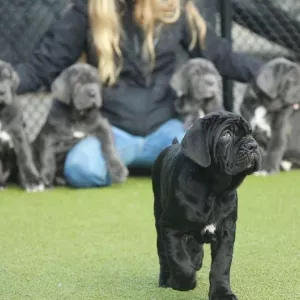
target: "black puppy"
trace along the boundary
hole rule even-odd
[[[49,115],[46,122],[34,143],[34,148],[36,151],[36,160],[44,183],[47,187],[51,187],[54,183],[65,184],[62,171],[65,157],[69,150],[82,139],[89,135],[95,135],[101,142],[102,152],[106,161],[108,169],[114,183],[118,182],[122,182],[128,177],[128,171],[126,167],[120,159],[115,147],[111,127],[107,119],[102,116],[100,110],[102,103],[102,86],[97,68],[91,66],[83,63],[77,63],[64,70],[56,79],[52,85],[52,93],[54,98],[58,100],[57,105],[53,107],[53,111]]]
[[[19,82],[18,76],[10,64],[0,60],[0,150],[0,160],[1,164],[0,171],[0,185],[2,189],[5,186],[12,173],[17,177],[15,178],[22,187],[28,191],[42,191],[44,188],[40,176],[34,163],[32,151],[28,138],[25,132],[21,110],[19,105],[15,101],[15,92],[18,86]]]
[[[210,281],[209,300],[230,300],[237,299],[231,290],[230,283],[230,273],[235,237],[237,214],[237,187],[242,183],[246,176],[258,170],[261,162],[261,157],[257,143],[252,136],[251,126],[240,116],[229,112],[216,112],[208,114],[202,118],[197,120],[186,134],[181,143],[175,142],[160,153],[153,166],[152,180],[154,197],[154,207],[155,223],[157,234],[157,248],[160,266],[159,287],[169,287],[182,291],[194,289],[196,285],[196,271],[201,268],[203,255],[203,243],[210,243],[212,259],[210,274]]]

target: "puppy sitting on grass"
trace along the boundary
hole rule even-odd
[[[100,108],[102,105],[102,86],[98,72],[96,68],[84,63],[76,63],[62,72],[52,84],[52,92],[54,99],[58,100],[59,106],[55,106],[56,114],[49,114],[46,122],[34,143],[35,154],[38,166],[44,183],[46,187],[51,187],[56,181],[60,184],[65,184],[62,172],[65,158],[69,150],[82,139],[89,135],[94,135],[100,139],[103,154],[107,164],[108,170],[112,178],[112,182],[117,183],[123,182],[128,177],[128,171],[126,167],[120,159],[115,147],[111,127],[107,119],[101,115]]]
[[[175,92],[177,97],[174,103],[175,110],[183,121],[185,129],[189,129],[194,122],[208,113],[223,110],[222,81],[220,74],[215,67],[212,62],[202,58],[194,58],[182,65],[173,75],[170,81],[170,85]]]
[[[285,58],[281,57],[270,60],[263,66],[254,80],[248,85],[240,110],[241,115],[249,122],[253,130],[255,139],[258,141],[263,154],[262,165],[261,170],[255,174],[264,176],[278,173],[281,167],[285,168],[285,164],[299,162],[299,156],[300,148],[298,134],[299,123],[295,117],[300,104],[300,65]],[[298,143],[295,143],[295,138]]]
[[[154,208],[155,224],[157,235],[157,250],[160,266],[159,287],[170,287],[174,289],[184,291],[194,289],[196,285],[196,272],[202,267],[203,251],[203,243],[210,243],[212,259],[210,273],[210,279],[209,300],[236,300],[237,298],[231,290],[230,281],[230,271],[234,247],[238,206],[237,189],[246,177],[260,168],[261,156],[258,145],[252,136],[251,126],[239,115],[228,112],[215,112],[198,119],[187,132],[180,144],[174,141],[172,145],[162,151],[154,163],[152,171],[152,183],[154,198]]]
[[[17,73],[15,72],[10,64],[0,60],[0,150],[0,188],[3,189],[11,178],[12,175],[21,186],[28,192],[42,191],[44,188],[40,175],[34,163],[32,150],[30,146],[29,140],[25,132],[22,113],[19,104],[15,102],[16,90],[19,83],[19,79]]]

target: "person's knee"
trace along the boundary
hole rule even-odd
[[[110,177],[107,170],[105,162],[102,156],[101,151],[100,143],[97,139],[92,137],[88,137],[82,141],[70,150],[66,158],[64,169],[64,175],[66,180],[69,185],[78,188],[89,187],[102,186],[106,186],[111,184]]]
[[[183,122],[177,119],[172,119],[168,121],[162,126],[162,128],[161,133],[164,138],[168,143],[168,144],[172,143],[173,139],[176,138],[180,143],[185,133]]]

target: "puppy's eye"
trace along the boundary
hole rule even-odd
[[[222,139],[227,141],[228,140],[230,139],[232,135],[231,132],[227,131],[223,133],[222,138]]]
[[[230,133],[231,131],[234,135],[236,128],[236,127],[232,125],[229,127]]]

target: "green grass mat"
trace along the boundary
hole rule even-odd
[[[209,246],[205,246],[206,253],[204,265],[198,276],[198,287],[189,293],[157,288],[158,265],[153,217],[153,200],[150,180],[146,178],[140,179],[132,178],[123,185],[107,188],[83,190],[57,189],[43,193],[29,194],[17,189],[4,190],[0,195],[0,300],[28,299],[33,300],[86,300],[95,299],[124,300],[128,299],[147,300],[203,300],[208,299],[208,275],[210,260]],[[265,178],[250,176],[239,190],[239,216],[235,251],[232,269],[232,287],[241,300],[277,300],[300,299],[300,172],[291,172]]]

